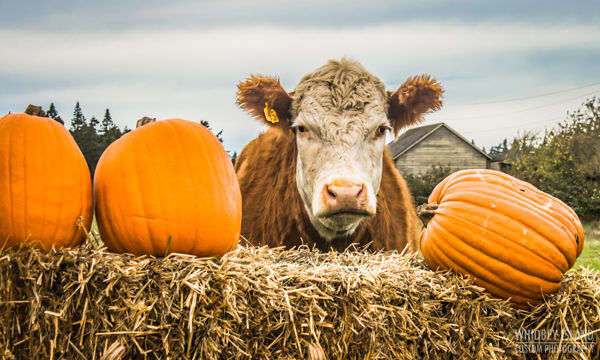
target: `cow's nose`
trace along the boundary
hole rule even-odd
[[[355,185],[343,186],[327,185],[327,194],[331,200],[345,201],[354,200],[360,197],[364,192],[364,185]]]
[[[325,184],[323,191],[323,196],[326,207],[330,213],[361,211],[366,205],[366,201],[367,193],[365,184],[351,183],[349,182],[341,184],[338,182],[333,182],[335,183]]]

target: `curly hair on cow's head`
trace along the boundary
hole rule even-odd
[[[328,63],[303,77],[295,88],[291,108],[292,119],[296,116],[301,109],[302,101],[308,93],[322,108],[327,111],[361,112],[369,104],[385,104],[387,97],[384,84],[376,77],[370,73],[358,62],[344,58],[339,61],[331,59]]]

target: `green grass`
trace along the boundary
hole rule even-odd
[[[584,222],[585,240],[584,248],[576,262],[574,268],[578,268],[580,266],[589,266],[597,270],[600,270],[600,220],[595,220],[597,221]]]
[[[93,220],[92,224],[91,229],[97,232],[98,232],[98,227],[95,215],[93,218]]]

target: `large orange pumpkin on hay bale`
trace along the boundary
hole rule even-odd
[[[150,123],[127,133],[108,147],[99,160],[94,179],[94,190],[97,222],[102,239],[110,251],[163,256],[170,252],[191,254],[199,256],[220,256],[236,247],[239,238],[241,225],[241,195],[231,160],[218,140],[208,129],[197,123],[179,119],[171,119]]]
[[[518,307],[526,307],[540,302],[545,295],[557,291],[560,287],[563,274],[572,267],[584,244],[584,234],[582,225],[574,211],[560,200],[541,191],[530,184],[498,171],[478,169],[458,171],[449,176],[436,186],[429,198],[429,220],[424,227],[420,240],[421,250],[428,265],[433,268],[449,269],[472,276],[477,284],[485,288],[492,294],[502,298],[509,298]]]
[[[55,247],[70,247],[80,244],[85,238],[85,232],[81,227],[90,230],[93,214],[93,204],[91,175],[83,155],[73,138],[63,125],[49,118],[20,113],[6,115],[0,119],[0,248],[27,243],[46,250]],[[78,221],[79,217],[83,218],[82,222]]]

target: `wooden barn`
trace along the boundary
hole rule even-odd
[[[493,160],[491,157],[444,123],[439,123],[410,129],[398,137],[395,141],[391,142],[388,146],[396,167],[403,174],[409,174],[416,175],[425,173],[435,165],[449,167],[454,171],[471,168],[489,168]]]

